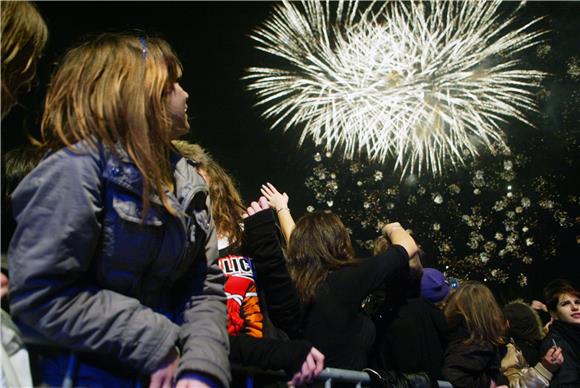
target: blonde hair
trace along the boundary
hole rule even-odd
[[[223,235],[228,237],[230,245],[235,248],[239,248],[243,242],[243,233],[240,225],[245,208],[235,182],[222,166],[214,160],[209,153],[197,144],[191,144],[185,141],[173,141],[173,144],[182,155],[199,163],[199,168],[203,169],[207,174],[209,178],[208,184],[211,202],[212,212],[218,234]]]
[[[1,78],[1,92],[2,104],[1,115],[3,119],[17,101],[17,96],[21,89],[29,86],[35,76],[37,61],[46,43],[48,36],[48,27],[34,4],[24,1],[1,1],[1,55],[2,59]]]
[[[176,55],[167,42],[161,39],[130,34],[118,34],[106,33],[84,43],[67,52],[52,78],[45,101],[41,129],[44,145],[54,150],[83,140],[95,146],[99,141],[114,152],[119,144],[125,151],[143,176],[143,199],[145,214],[149,206],[149,196],[153,193],[158,194],[165,208],[172,213],[175,211],[169,203],[163,189],[164,184],[169,186],[172,178],[169,158],[172,136],[172,118],[167,106],[167,95],[173,84],[181,77],[182,67]]]
[[[444,313],[447,319],[452,325],[463,321],[469,334],[469,338],[465,340],[465,344],[488,343],[499,345],[504,343],[504,336],[506,329],[506,322],[504,318],[503,313],[491,291],[482,283],[475,281],[466,281],[454,292],[450,295],[444,309]]]

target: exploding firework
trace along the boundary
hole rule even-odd
[[[360,6],[358,2],[321,2],[317,1],[291,2],[285,1],[276,6],[270,19],[252,33],[257,48],[281,60],[279,67],[251,67],[244,78],[250,82],[248,88],[257,94],[257,105],[264,105],[263,117],[273,121],[272,128],[280,125],[286,130],[295,127],[303,128],[300,143],[308,137],[332,151],[341,146],[346,158],[352,158],[357,152],[377,161],[394,160],[394,169],[401,169],[401,175],[426,170],[435,175],[440,174],[446,164],[457,166],[478,155],[480,149],[506,148],[502,127],[513,118],[532,126],[525,115],[536,110],[535,92],[545,73],[522,68],[518,53],[540,42],[544,31],[533,30],[539,18],[516,28],[516,12],[504,18],[499,13],[500,1],[483,1],[375,2]]]

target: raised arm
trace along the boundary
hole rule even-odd
[[[413,258],[418,251],[418,247],[411,235],[397,222],[386,224],[383,228],[383,233],[386,235],[393,245],[399,245],[403,247],[407,252],[409,258]]]
[[[265,185],[262,185],[261,191],[271,207],[276,211],[278,219],[282,232],[287,243],[289,242],[290,236],[295,226],[295,223],[289,209],[288,204],[289,198],[286,193],[281,194],[270,182]]]
[[[299,337],[302,313],[301,305],[296,288],[289,275],[281,245],[278,229],[273,211],[263,205],[267,205],[265,198],[257,202],[253,202],[249,208],[245,219],[246,247],[247,253],[253,260],[260,285],[266,296],[268,312],[275,326],[285,331],[292,337]]]

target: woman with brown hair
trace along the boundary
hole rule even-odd
[[[296,385],[307,383],[324,368],[324,356],[307,341],[289,340],[270,321],[265,300],[269,303],[285,303],[285,294],[278,293],[265,295],[258,284],[262,279],[257,277],[253,258],[248,250],[243,230],[244,224],[251,228],[253,224],[272,214],[265,211],[260,211],[257,215],[243,219],[242,215],[246,211],[235,183],[229,174],[201,146],[183,141],[172,142],[182,155],[197,163],[198,170],[208,184],[213,216],[215,221],[218,239],[219,257],[218,262],[226,278],[225,288],[227,300],[228,318],[228,332],[230,336],[230,361],[237,365],[273,370],[283,369],[292,376],[290,383]],[[241,385],[242,377],[233,372],[233,385]],[[258,376],[255,384],[263,384],[270,382],[267,376],[262,377]],[[260,210],[269,208],[262,199]],[[272,272],[263,274],[267,277],[277,276]]]
[[[46,43],[48,35],[48,30],[45,22],[35,6],[31,3],[26,1],[1,1],[1,56],[2,60],[1,77],[1,99],[2,103],[1,114],[2,120],[16,103],[18,94],[24,89],[28,89],[36,73],[36,64]]]
[[[300,314],[294,315],[293,324],[289,329],[291,335],[309,340],[325,355],[325,365],[332,367],[361,370],[366,367],[369,355],[375,336],[374,326],[370,318],[361,310],[361,302],[369,293],[382,285],[387,277],[403,267],[408,269],[409,257],[416,253],[417,247],[411,236],[397,223],[388,224],[383,230],[394,245],[384,252],[374,257],[366,259],[357,259],[354,254],[349,233],[339,218],[332,213],[316,212],[304,216],[298,221],[291,235],[288,247],[286,264],[278,244],[278,262],[270,261],[268,265],[272,268],[286,265],[296,288]],[[261,225],[263,230],[247,230],[248,234],[259,236],[265,247],[269,238],[271,252],[274,248],[276,232],[274,223]],[[264,286],[277,287],[276,283],[267,281]],[[258,261],[268,261],[267,255],[262,255]]]
[[[35,344],[40,382],[59,386],[66,379],[75,386],[131,387],[148,383],[150,387],[167,387],[177,381],[177,387],[229,386],[228,343],[223,275],[217,264],[217,243],[209,206],[207,186],[192,164],[174,150],[171,141],[188,132],[187,94],[178,83],[182,70],[181,63],[167,42],[158,38],[125,34],[103,34],[85,42],[67,52],[53,76],[46,97],[42,122],[43,145],[51,152],[20,184],[12,195],[12,204],[17,226],[9,250],[11,273],[11,310],[29,341]]]
[[[475,281],[466,281],[454,292],[449,297],[444,309],[444,313],[450,328],[449,344],[446,350],[442,374],[444,378],[452,383],[454,387],[477,388],[489,388],[492,383],[499,385],[507,384],[506,378],[500,372],[500,365],[499,346],[504,344],[504,336],[506,329],[506,324],[502,312],[490,290],[482,283]]]

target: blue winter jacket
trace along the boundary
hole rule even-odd
[[[230,377],[223,273],[217,265],[217,243],[214,223],[211,219],[207,186],[195,169],[195,163],[173,154],[175,192],[166,192],[178,215],[171,215],[161,204],[159,197],[152,195],[150,208],[143,221],[142,176],[122,148],[114,152],[100,145],[94,147],[80,142],[72,149],[62,149],[43,160],[19,185],[12,196],[12,205],[17,227],[9,248],[11,291],[11,311],[24,332],[38,340],[81,353],[86,352],[128,365],[145,374],[155,371],[174,345],[180,346],[181,359],[177,375],[189,371],[207,373],[227,387]]]

